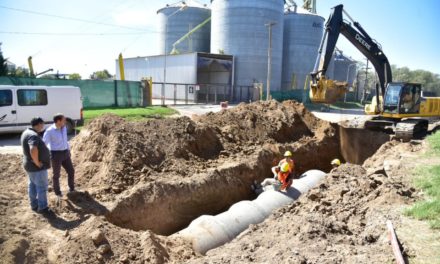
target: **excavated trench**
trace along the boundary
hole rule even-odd
[[[272,176],[270,168],[277,164],[286,150],[293,151],[296,166],[295,170],[298,175],[310,170],[320,170],[326,172],[331,170],[330,162],[335,158],[352,163],[360,164],[371,155],[385,142],[389,140],[389,136],[378,132],[341,127],[318,119],[301,104],[294,101],[282,102],[271,101],[239,105],[230,110],[204,115],[192,120],[186,117],[132,123],[115,116],[109,115],[96,119],[85,128],[75,140],[72,151],[75,164],[82,164],[77,169],[80,180],[91,189],[95,188],[94,196],[101,201],[110,203],[106,217],[109,222],[121,227],[134,230],[149,230],[161,235],[170,235],[186,227],[195,219],[202,215],[214,215],[225,211],[235,203],[245,200],[253,200],[256,196],[250,186],[255,181],[259,182]]]
[[[389,140],[389,136],[379,132],[342,127],[337,125],[331,125],[335,128],[333,134],[318,138],[307,135],[294,142],[286,143],[266,144],[256,151],[239,161],[226,159],[216,168],[176,181],[159,180],[151,183],[140,184],[120,195],[114,203],[106,217],[112,223],[118,226],[134,230],[151,230],[157,234],[164,235],[170,235],[186,227],[196,218],[202,215],[214,215],[226,211],[231,205],[244,200],[254,200],[256,196],[249,186],[255,181],[260,181],[271,176],[270,169],[281,157],[285,150],[293,150],[297,166],[296,171],[300,174],[309,170],[316,169],[327,172],[331,169],[330,164],[332,159],[337,158],[351,163],[362,164],[369,156],[373,155],[382,144]],[[288,142],[287,138],[283,138],[282,142]]]

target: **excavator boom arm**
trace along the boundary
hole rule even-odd
[[[365,55],[375,68],[379,79],[381,91],[376,91],[378,95],[384,95],[386,84],[392,81],[392,77],[391,68],[387,58],[380,47],[367,33],[358,22],[352,21],[353,25],[343,19],[343,12],[344,14],[343,5],[339,5],[334,7],[326,24],[325,32],[320,46],[319,53],[315,67],[314,72],[311,73],[312,79],[312,85],[317,83],[321,76],[325,76],[334,51],[336,47],[336,43],[340,34],[344,35],[363,55]],[[320,68],[318,70],[319,61],[323,53],[324,60]],[[352,18],[347,15],[350,19]]]

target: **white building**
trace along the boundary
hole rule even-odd
[[[132,81],[139,81],[145,78],[152,78],[153,82],[153,98],[159,98],[183,100],[187,100],[197,102],[218,102],[222,100],[229,100],[234,92],[233,72],[234,64],[233,56],[229,55],[213,54],[197,52],[184,54],[166,55],[166,65],[164,55],[129,58],[124,58],[124,70],[125,80]],[[119,63],[116,59],[116,79],[120,80],[120,74]],[[165,92],[162,88],[165,81]]]

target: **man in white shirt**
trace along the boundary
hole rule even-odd
[[[75,191],[74,180],[74,169],[70,154],[70,147],[68,143],[67,130],[65,125],[67,120],[63,114],[56,114],[53,119],[54,123],[44,132],[43,140],[51,152],[51,160],[53,171],[53,186],[54,192],[59,198],[63,196],[62,195],[59,182],[61,167],[64,168],[68,175],[68,180],[69,192]]]

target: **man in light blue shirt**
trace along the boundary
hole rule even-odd
[[[74,180],[74,169],[70,154],[70,147],[68,143],[67,130],[66,125],[66,117],[62,114],[56,114],[53,119],[54,123],[44,132],[43,140],[48,147],[51,152],[51,160],[53,171],[53,187],[55,194],[59,197],[63,196],[62,195],[59,182],[61,167],[64,168],[68,175],[68,180],[69,192],[75,191]]]

